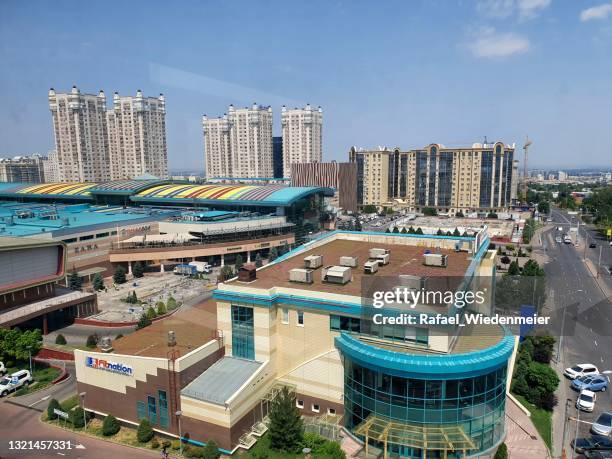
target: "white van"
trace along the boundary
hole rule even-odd
[[[6,376],[0,380],[0,397],[3,397],[16,390],[22,387],[30,384],[33,380],[31,375],[28,370],[20,370],[15,372],[9,376]]]

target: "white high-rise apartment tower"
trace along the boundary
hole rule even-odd
[[[273,177],[272,122],[272,107],[255,105],[238,109],[230,105],[228,113],[221,118],[208,118],[203,115],[203,132],[204,136],[206,175],[207,179],[221,177],[244,178],[268,178]]]
[[[288,109],[283,105],[281,114],[283,153],[283,173],[284,177],[291,177],[291,164],[303,163],[322,162],[322,108],[313,109],[309,104],[303,108]]]
[[[158,98],[145,97],[139,89],[135,97],[129,96],[121,96],[115,91],[113,98],[113,108],[107,111],[107,116],[110,164],[110,180],[130,179],[145,174],[149,174],[159,178],[168,178],[168,172],[165,120],[165,100],[162,93]]]
[[[106,100],[103,90],[98,95],[82,94],[75,85],[70,93],[57,93],[51,88],[49,92],[49,104],[52,115],[58,168],[58,180],[63,181],[94,182],[106,181],[110,179],[109,166],[108,141],[106,125]]]

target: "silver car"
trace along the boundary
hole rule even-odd
[[[592,433],[601,435],[606,436],[610,436],[612,433],[612,413],[608,412],[603,412],[605,413],[600,414],[596,421],[592,424],[591,431]]]

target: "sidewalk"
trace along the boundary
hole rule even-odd
[[[506,437],[505,442],[508,449],[508,457],[512,459],[544,459],[550,457],[547,447],[532,423],[530,418],[508,397],[506,399]]]

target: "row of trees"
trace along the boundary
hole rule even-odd
[[[415,229],[412,225],[407,229],[404,227],[400,228],[396,226],[391,230],[388,228],[386,229],[385,233],[413,234],[417,234],[421,235],[424,234],[420,226]],[[450,230],[445,232],[441,229],[437,230],[436,235],[457,236],[468,236],[467,230],[462,233],[456,228],[451,232]]]
[[[33,357],[38,353],[42,345],[42,335],[40,330],[28,330],[22,331],[17,327],[12,329],[4,328],[0,328],[0,361],[4,362],[6,367],[12,367],[19,362],[25,362],[29,360],[30,352]]]

